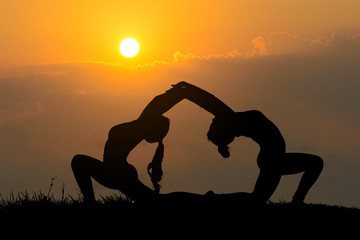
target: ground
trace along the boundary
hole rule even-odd
[[[197,235],[202,237],[221,236],[224,240],[232,236],[251,236],[255,238],[262,236],[281,238],[327,236],[341,235],[345,239],[357,232],[360,216],[360,209],[317,204],[294,205],[285,202],[279,203],[270,203],[260,206],[253,206],[245,204],[203,204],[181,203],[162,205],[152,203],[144,205],[136,204],[119,197],[104,198],[95,205],[84,205],[81,200],[68,197],[59,200],[55,200],[44,195],[40,195],[31,198],[27,195],[19,196],[11,200],[2,200],[0,207],[0,218],[2,229],[8,230],[15,228],[12,233],[23,234],[22,229],[37,229],[41,232],[54,231],[58,234],[71,233],[71,235],[78,234],[82,236],[92,236],[99,234],[130,234],[134,237],[147,234],[172,238],[168,234],[186,237]]]

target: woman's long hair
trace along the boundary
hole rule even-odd
[[[158,146],[157,148],[154,156],[152,162],[149,163],[147,169],[149,175],[151,179],[154,189],[155,192],[158,193],[160,192],[160,188],[161,186],[159,183],[161,180],[163,173],[162,168],[162,164],[164,153],[164,145],[162,141],[160,141],[159,143],[158,141]]]
[[[147,170],[152,182],[155,193],[159,193],[161,187],[159,183],[161,180],[163,174],[162,167],[162,163],[164,155],[164,147],[163,140],[167,134],[169,130],[170,124],[170,120],[162,115],[158,116],[157,115],[153,116],[149,116],[142,118],[146,126],[145,135],[145,140],[151,143],[157,142],[158,144],[156,151],[152,160],[148,165]]]

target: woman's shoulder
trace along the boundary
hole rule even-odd
[[[235,113],[239,116],[259,117],[263,117],[265,116],[261,111],[257,110],[247,110],[249,111],[237,112]]]
[[[116,125],[112,127],[109,131],[108,135],[110,136],[116,134],[125,134],[133,132],[133,129],[136,128],[136,119],[135,121],[127,122]]]

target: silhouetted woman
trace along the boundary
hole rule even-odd
[[[164,153],[164,146],[162,141],[167,134],[169,129],[169,119],[161,115],[184,98],[178,92],[169,91],[154,98],[147,106],[137,120],[117,125],[110,129],[105,146],[103,157],[103,161],[84,155],[76,155],[72,160],[71,165],[74,175],[83,195],[85,202],[95,202],[95,198],[91,178],[94,179],[102,185],[109,188],[119,190],[128,197],[134,201],[141,202],[157,199],[159,199],[160,181],[163,173],[161,165]],[[127,162],[127,158],[129,154],[143,139],[150,143],[157,143],[158,145],[152,161],[148,166],[148,174],[150,175],[154,190],[150,189],[139,180],[136,168]],[[160,196],[164,199],[178,199],[185,198],[189,200],[196,200],[201,195],[189,193],[176,192]]]
[[[258,155],[257,162],[260,172],[251,196],[255,201],[263,203],[267,202],[277,187],[282,175],[294,174],[304,172],[292,201],[295,203],[303,203],[305,197],[308,192],[319,176],[323,168],[323,160],[319,157],[314,155],[301,153],[286,153],[285,141],[277,126],[262,113],[256,110],[241,112],[235,112],[225,104],[213,95],[193,85],[183,82],[181,82],[173,86],[172,91],[182,95],[186,98],[204,108],[215,116],[210,127],[207,135],[209,140],[218,147],[218,151],[224,158],[228,158],[230,154],[228,146],[236,137],[244,136],[250,138],[260,145],[260,151]]]

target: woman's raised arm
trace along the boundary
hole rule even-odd
[[[184,92],[182,91],[178,91],[173,88],[162,94],[157,96],[147,105],[143,111],[140,116],[140,118],[144,118],[148,117],[161,115],[163,114],[172,108],[172,107],[185,98]]]
[[[234,111],[228,106],[223,102],[212,94],[194,85],[185,82],[181,82],[173,86],[173,89],[182,88],[185,93],[185,98],[196,104],[212,114],[216,117],[216,116],[221,117],[234,114]]]

